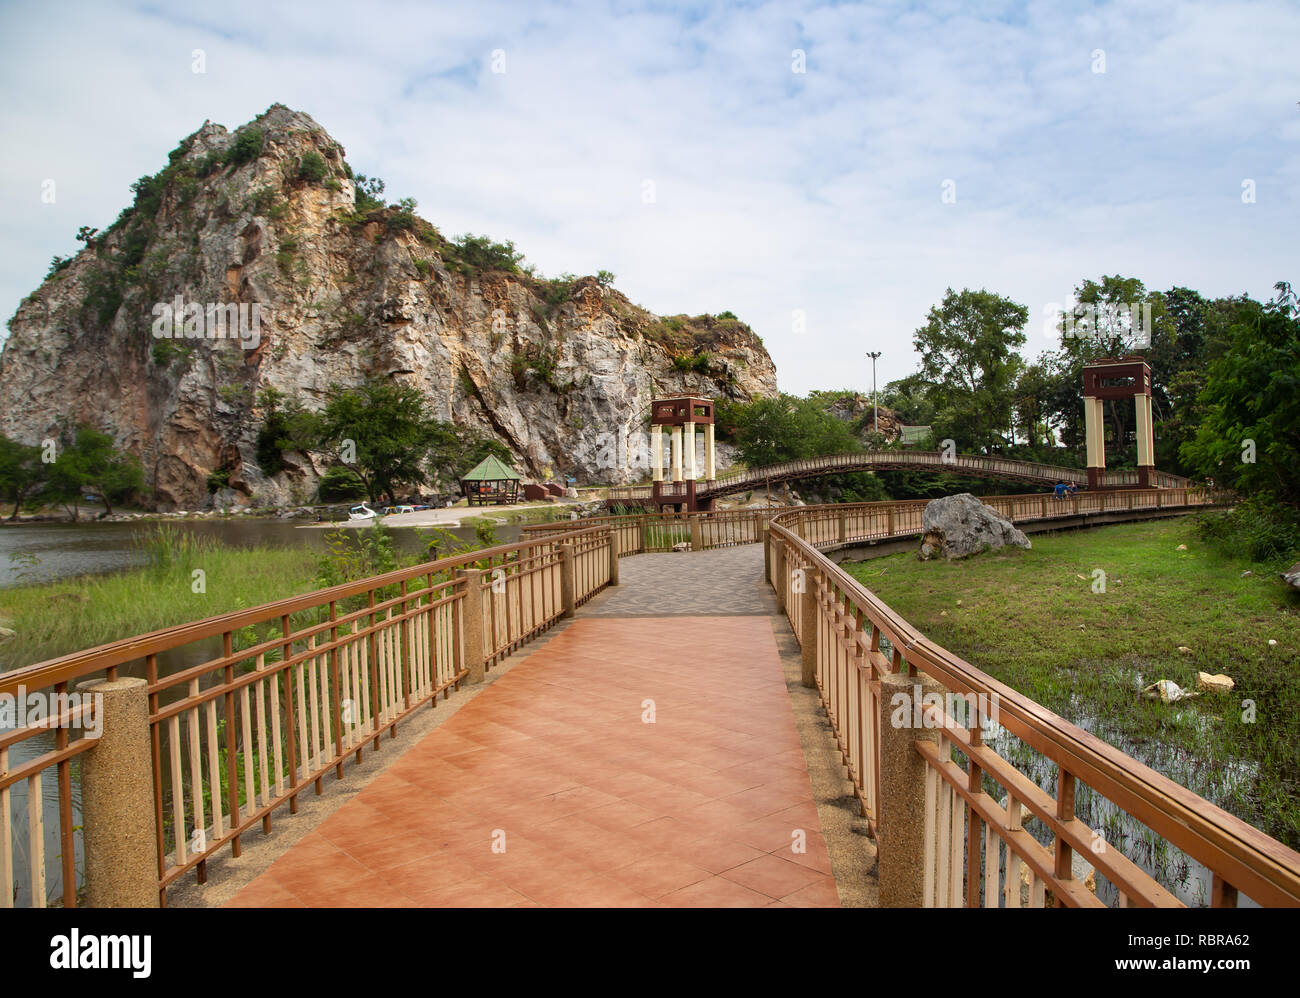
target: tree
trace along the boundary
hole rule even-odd
[[[961,450],[987,453],[1004,448],[1012,422],[1012,389],[1024,362],[1017,351],[1027,341],[1023,329],[1028,319],[1028,308],[985,290],[955,292],[949,287],[941,304],[931,308],[925,325],[914,332],[913,345],[922,354],[921,375],[928,383],[937,409],[935,416],[936,436],[952,438]]]
[[[423,466],[437,435],[437,421],[429,414],[424,396],[416,387],[373,377],[360,386],[350,389],[331,384],[326,405],[320,416],[320,439],[325,449],[363,481],[371,501],[378,502],[383,494],[394,498],[398,484],[421,485],[429,480]]]
[[[746,404],[735,404],[718,408],[717,419],[726,421],[728,437],[736,443],[740,458],[752,468],[786,461],[859,450],[861,445],[848,424],[830,415],[818,401],[783,394],[777,397],[762,399]]]
[[[47,466],[40,461],[40,448],[21,444],[0,435],[0,496],[14,504],[10,520],[16,520],[24,500],[38,490],[46,480]]]
[[[118,501],[143,488],[144,478],[138,459],[115,448],[112,436],[85,425],[78,427],[71,443],[57,454],[50,478],[62,502],[72,502],[75,517],[82,488],[94,488],[102,498],[107,516],[113,513],[111,502]]]
[[[1278,283],[1276,300],[1267,304],[1239,303],[1226,351],[1210,363],[1198,402],[1205,407],[1205,415],[1193,439],[1181,445],[1181,456],[1202,475],[1212,477],[1220,484],[1286,504],[1300,503],[1300,307],[1289,284]]]
[[[285,468],[284,454],[296,451],[304,452],[315,447],[321,436],[320,418],[316,414],[305,410],[296,398],[291,399],[274,387],[267,387],[258,394],[258,406],[264,410],[264,421],[256,440],[256,451],[259,467],[267,476],[277,474]]]

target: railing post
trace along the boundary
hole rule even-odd
[[[880,743],[879,772],[878,830],[877,834],[879,903],[881,907],[923,907],[925,903],[926,817],[926,762],[913,746],[916,741],[938,741],[938,731],[921,721],[925,695],[938,693],[942,688],[938,682],[923,674],[890,673],[881,676],[878,724]]]
[[[704,550],[702,523],[701,518],[697,515],[689,515],[689,521],[691,540],[691,551],[700,551]]]
[[[786,558],[783,539],[778,537],[774,546],[773,555],[772,580],[777,600],[778,607],[781,612],[785,612],[786,606],[785,597],[786,575]]]
[[[465,598],[461,600],[463,636],[462,646],[468,682],[474,684],[485,681],[486,647],[486,637],[483,624],[483,593],[482,578],[485,570],[473,568],[457,569],[457,578],[465,581]]]
[[[838,521],[838,541],[842,544],[846,542],[847,538],[847,512],[840,511]]]
[[[770,533],[770,526],[766,523],[761,524],[761,540],[763,545],[764,555],[764,576],[767,583],[771,586],[773,577],[772,570],[771,538]]]
[[[102,730],[97,744],[83,755],[81,789],[87,904],[95,908],[124,907],[159,908],[158,849],[151,766],[150,729],[147,684],[143,678],[123,678],[112,680],[97,680],[78,685],[79,692],[96,697],[96,722]]]
[[[566,542],[559,545],[560,555],[560,562],[562,617],[571,619],[574,615],[576,606],[576,597],[575,560],[572,542]]]
[[[609,587],[619,586],[619,564],[617,534],[617,527],[611,527],[608,532],[609,544]]]
[[[895,532],[895,507],[891,504],[887,511],[887,536],[893,536]]]
[[[807,688],[815,688],[818,657],[819,610],[816,583],[811,566],[799,570],[799,579],[802,587],[800,597],[802,601],[801,614],[802,685]]]

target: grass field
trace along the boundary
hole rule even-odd
[[[1010,549],[960,562],[921,562],[908,553],[845,566],[859,580],[930,637],[985,672],[1295,848],[1300,848],[1300,596],[1272,571],[1219,551],[1197,538],[1191,519],[1180,518],[1033,536],[1033,550]],[[1141,696],[1142,688],[1162,678],[1194,691],[1197,671],[1232,676],[1236,689],[1167,705]],[[1095,592],[1097,568],[1104,572],[1104,591]]]

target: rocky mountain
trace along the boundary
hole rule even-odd
[[[731,316],[657,317],[609,287],[610,276],[544,279],[525,267],[511,245],[475,238],[451,240],[414,212],[414,202],[384,204],[374,183],[352,172],[340,145],[306,114],[278,105],[234,132],[208,122],[171,152],[166,168],[133,184],[135,200],[106,231],[82,230],[85,246],[74,258],[55,260],[44,283],[17,308],[0,361],[0,434],[37,444],[62,425],[92,423],[139,457],[161,508],[195,508],[206,500],[211,473],[227,479],[237,502],[308,502],[325,467],[323,456],[293,454],[284,470],[270,477],[258,467],[255,442],[265,416],[259,394],[270,387],[319,409],[331,384],[352,385],[382,375],[419,386],[437,417],[492,433],[507,445],[525,475],[575,473],[579,481],[622,482],[644,478],[646,414],[651,396],[686,390],[740,401],[776,393],[774,363],[752,330]]]

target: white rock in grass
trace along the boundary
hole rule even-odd
[[[1187,545],[1185,544],[1181,544],[1175,549],[1179,551],[1184,551],[1188,550]]]
[[[1276,647],[1278,642],[1274,639],[1269,639],[1268,643],[1269,647]]]
[[[11,628],[0,626],[0,641],[8,640],[16,636],[16,632]]]
[[[1178,651],[1182,654],[1192,654],[1192,649],[1187,646],[1178,646]]]
[[[1144,694],[1151,698],[1160,700],[1165,703],[1169,703],[1194,696],[1195,694],[1185,690],[1169,679],[1161,679],[1142,690]]]

